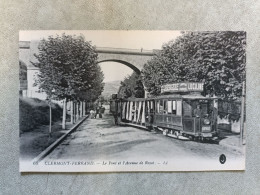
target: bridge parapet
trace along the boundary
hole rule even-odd
[[[142,55],[151,56],[155,53],[154,52],[153,50],[135,49],[119,48],[102,47],[96,47],[96,51],[99,53],[116,54],[121,54],[138,55]]]

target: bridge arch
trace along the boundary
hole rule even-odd
[[[140,76],[141,75],[141,71],[138,67],[127,61],[126,61],[119,59],[106,59],[98,61],[98,64],[108,62],[114,62],[119,64],[124,65],[133,70],[136,74]],[[145,86],[143,82],[141,80],[141,86],[142,84],[144,94],[143,95],[143,96],[139,98],[142,98],[147,97],[147,91]]]
[[[139,75],[141,74],[141,72],[139,68],[138,68],[134,65],[126,61],[121,60],[117,59],[108,59],[104,60],[98,61],[98,63],[109,62],[115,62],[126,65],[126,66],[130,68],[134,71]]]

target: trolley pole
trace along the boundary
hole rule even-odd
[[[245,108],[244,110],[245,106],[245,81],[243,81],[242,86],[242,91],[241,106],[241,110],[240,125],[240,145],[241,145],[245,144],[243,143],[244,131],[244,118]]]

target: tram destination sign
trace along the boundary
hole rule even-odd
[[[163,85],[161,88],[161,93],[170,92],[202,92],[203,90],[204,83],[200,82],[185,82],[181,83],[175,83]]]

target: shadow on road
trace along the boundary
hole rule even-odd
[[[128,150],[132,148],[132,147],[136,147],[136,146],[141,144],[148,143],[156,141],[156,139],[145,139],[147,140],[139,139],[141,140],[137,140],[125,142],[119,144],[113,145],[107,148],[105,148],[105,152],[103,153],[108,153],[110,154],[115,153],[113,154],[123,152]]]
[[[113,124],[96,124],[96,127],[105,128],[111,128],[112,127],[116,128],[119,127]]]
[[[128,133],[133,132],[135,131],[132,130],[127,130],[118,132],[108,133],[104,134],[104,136],[111,136],[115,135]]]

